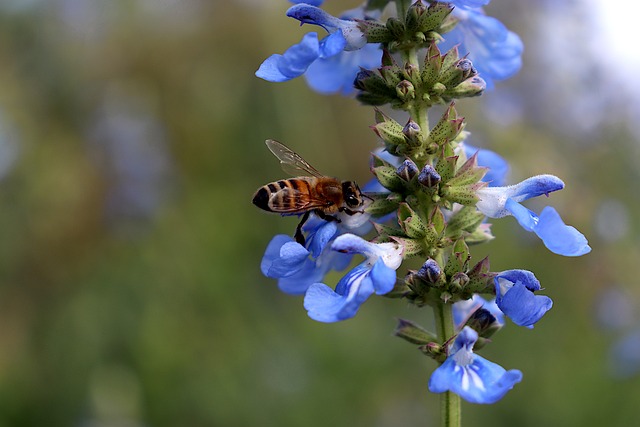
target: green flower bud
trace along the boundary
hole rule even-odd
[[[486,82],[479,76],[475,76],[462,82],[456,86],[451,90],[447,91],[446,95],[452,98],[456,98],[471,97],[478,96],[482,94],[486,88]]]
[[[437,361],[437,362],[442,363],[446,358],[446,352],[445,347],[435,342],[431,342],[418,348],[421,352]]]
[[[405,21],[408,34],[413,34],[421,31],[421,18],[423,14],[427,11],[427,9],[422,1],[418,0],[408,8]]]
[[[401,80],[396,86],[396,93],[398,97],[401,100],[406,102],[415,99],[415,87],[410,81],[406,80]]]
[[[396,18],[392,18],[387,19],[386,26],[391,35],[393,40],[403,40],[405,35],[405,26],[403,22]]]

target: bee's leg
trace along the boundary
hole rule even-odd
[[[301,229],[304,224],[308,219],[310,214],[310,211],[306,211],[308,212],[305,212],[300,222],[297,226],[296,231],[294,235],[296,242],[303,246],[305,245],[305,238],[303,234]]]
[[[364,210],[352,210],[346,207],[340,207],[339,210],[340,212],[344,212],[348,215],[351,216],[356,214],[357,213],[364,213]]]
[[[325,214],[322,210],[318,209],[313,212],[318,216],[318,217],[324,220],[329,222],[334,221],[338,223],[342,222],[341,221],[340,219],[334,216]]]

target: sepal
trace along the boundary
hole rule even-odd
[[[448,184],[441,186],[440,195],[452,203],[458,203],[467,206],[473,206],[480,200],[476,193],[480,189],[486,186],[488,184],[483,182],[477,182],[479,183],[456,186],[453,186]]]
[[[394,155],[402,155],[407,153],[403,146],[406,144],[406,137],[404,131],[404,127],[398,122],[384,114],[379,109],[375,109],[375,116],[376,124],[370,127],[385,144],[385,147],[388,152]]]
[[[390,240],[394,241],[401,245],[404,249],[403,255],[405,258],[416,257],[416,256],[423,257],[427,254],[423,243],[421,240],[402,237],[389,236]]]
[[[464,128],[465,124],[464,121],[464,117],[459,117],[455,108],[455,103],[452,102],[436,125],[433,128],[429,134],[428,142],[438,146],[443,146],[444,144],[454,140]]]
[[[368,20],[356,20],[358,27],[366,37],[368,43],[387,43],[391,42],[394,38],[393,34],[387,26],[383,23],[375,20]]]
[[[400,203],[398,211],[398,221],[401,228],[407,236],[414,239],[423,238],[427,235],[427,228],[425,224],[412,208],[406,203]]]
[[[410,321],[400,318],[396,327],[393,333],[396,336],[416,345],[424,345],[437,340],[437,336],[433,333]]]
[[[493,293],[494,280],[496,273],[490,272],[490,266],[489,257],[487,256],[473,266],[467,273],[469,280],[467,287],[468,291],[472,293]]]
[[[463,239],[458,239],[451,248],[451,252],[449,256],[446,264],[444,270],[447,277],[452,277],[459,272],[466,271],[470,256],[468,247]]]
[[[367,196],[372,198],[373,200],[365,209],[366,212],[374,216],[379,217],[386,215],[396,210],[401,200],[401,196],[396,193],[367,193]]]
[[[465,236],[473,234],[486,217],[473,206],[465,206],[456,211],[447,223],[446,234],[448,237],[455,238],[461,237],[464,233]]]

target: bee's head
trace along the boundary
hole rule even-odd
[[[360,189],[357,184],[353,181],[342,181],[342,187],[344,198],[346,205],[350,208],[358,208],[364,203],[362,194]]]

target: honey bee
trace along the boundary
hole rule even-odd
[[[335,178],[325,176],[319,172],[296,153],[278,141],[272,140],[266,140],[265,142],[270,151],[278,158],[284,171],[297,177],[272,182],[263,186],[257,190],[253,197],[253,204],[265,211],[279,213],[283,215],[303,215],[294,235],[296,241],[304,246],[305,240],[301,230],[303,225],[307,220],[312,211],[323,220],[341,222],[335,215],[341,212],[351,215],[365,212],[360,209],[364,203],[363,198],[370,198],[362,193],[355,181],[340,181]]]

